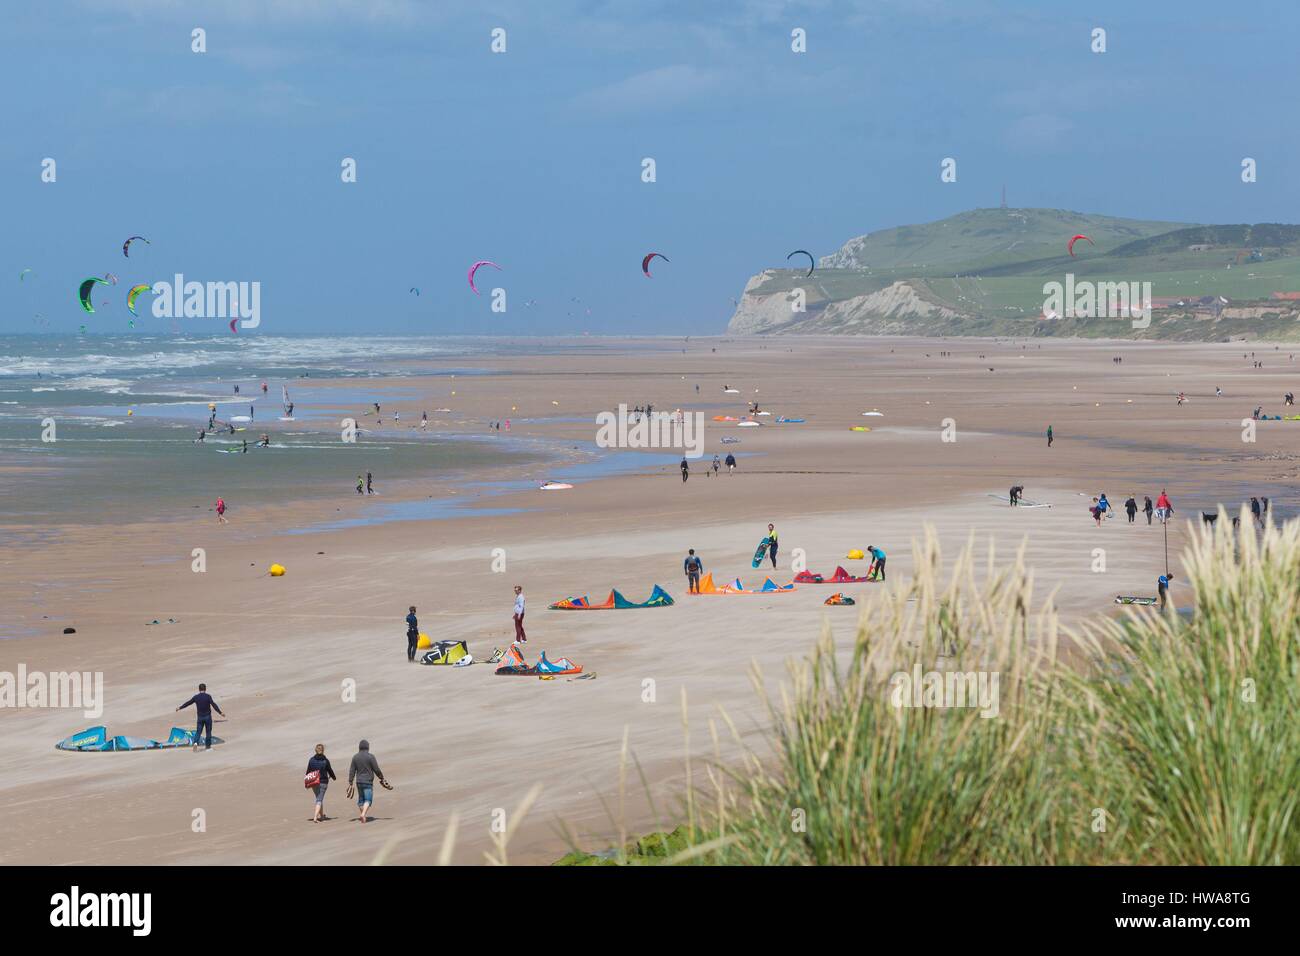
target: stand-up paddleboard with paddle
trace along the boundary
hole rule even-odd
[[[751,567],[755,569],[759,568],[767,553],[770,543],[770,538],[764,537],[756,550],[753,558]]]

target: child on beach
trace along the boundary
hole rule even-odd
[[[218,518],[220,524],[227,523],[227,519],[225,519],[224,514],[226,510],[226,505],[223,499],[219,497],[215,504],[216,511]]]

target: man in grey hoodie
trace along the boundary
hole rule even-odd
[[[387,788],[391,789],[384,776],[375,757],[369,752],[369,742],[363,738],[359,743],[357,752],[352,759],[349,770],[349,790],[355,783],[360,822],[366,823],[368,812],[373,801],[373,785],[376,778]]]

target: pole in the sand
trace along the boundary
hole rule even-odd
[[[1166,577],[1169,575],[1168,559],[1168,544],[1167,529],[1168,513],[1166,512],[1162,525],[1164,532],[1165,573]]]

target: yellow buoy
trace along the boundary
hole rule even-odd
[[[277,563],[270,565],[269,574],[276,577],[284,575],[286,571],[285,567]]]
[[[847,559],[863,559],[865,556],[863,551],[859,549],[853,549],[848,552],[846,556]]]
[[[429,636],[424,633],[420,633],[417,645],[417,649],[427,649],[431,647],[432,642]]]

